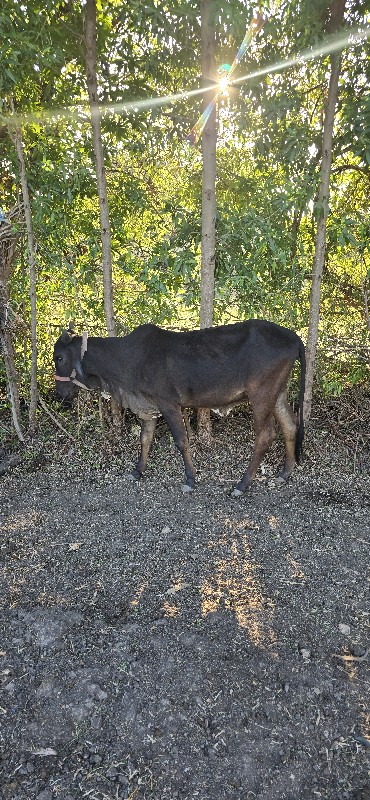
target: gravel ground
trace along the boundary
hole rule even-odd
[[[127,482],[123,473],[135,459],[137,448],[136,424],[125,430],[121,454],[112,454],[101,432],[94,434],[89,414],[77,424],[79,444],[71,445],[61,431],[53,432],[53,446],[6,473],[1,482],[0,597],[1,614],[0,681],[0,797],[6,800],[176,800],[318,800],[370,800],[369,621],[370,397],[358,416],[353,406],[343,420],[343,404],[329,405],[308,431],[304,461],[287,484],[280,486],[274,479],[282,454],[279,440],[271,449],[250,491],[240,499],[231,499],[228,492],[241,475],[250,447],[251,424],[248,416],[239,414],[214,424],[215,439],[210,449],[194,443],[194,460],[198,470],[196,491],[190,496],[181,494],[182,467],[164,425],[160,425],[145,478],[140,484]]]

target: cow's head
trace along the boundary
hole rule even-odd
[[[75,340],[77,338],[71,332],[64,330],[54,346],[54,359],[56,374],[55,373],[56,385],[56,394],[58,398],[63,400],[75,397],[78,392],[78,386],[72,381],[77,373],[80,363],[80,358],[78,344]]]

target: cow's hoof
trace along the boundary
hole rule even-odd
[[[242,490],[239,489],[235,487],[232,491],[230,495],[233,498],[239,498],[243,494]]]
[[[278,473],[276,477],[277,482],[283,484],[285,484],[289,479],[291,475],[293,470],[286,471],[283,467]]]
[[[193,492],[194,490],[194,488],[187,484],[183,484],[182,487],[182,493],[184,494],[188,494]]]
[[[128,472],[124,473],[124,476],[127,481],[133,482],[137,481],[136,482],[140,480],[140,474],[134,471],[130,472]]]

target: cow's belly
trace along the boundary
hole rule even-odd
[[[224,389],[217,387],[213,387],[206,391],[197,391],[193,389],[187,389],[182,393],[181,402],[183,406],[211,408],[214,409],[225,409],[224,413],[228,413],[228,411],[236,405],[242,404],[247,401],[247,394],[245,388],[240,388],[228,387]]]
[[[123,408],[128,408],[140,418],[146,420],[159,416],[160,413],[158,408],[154,402],[146,397],[139,394],[137,395],[120,388],[119,392],[120,398],[119,398]]]

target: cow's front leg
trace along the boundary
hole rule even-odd
[[[185,483],[183,487],[183,492],[191,492],[195,486],[195,472],[190,453],[189,442],[181,409],[182,408],[174,406],[168,407],[161,406],[160,410],[168,425],[176,446],[180,452],[182,456],[185,468]]]
[[[149,451],[152,443],[157,420],[156,418],[140,420],[141,427],[140,440],[141,447],[139,459],[134,470],[132,471],[131,476],[136,480],[140,480],[141,477],[147,465]]]

